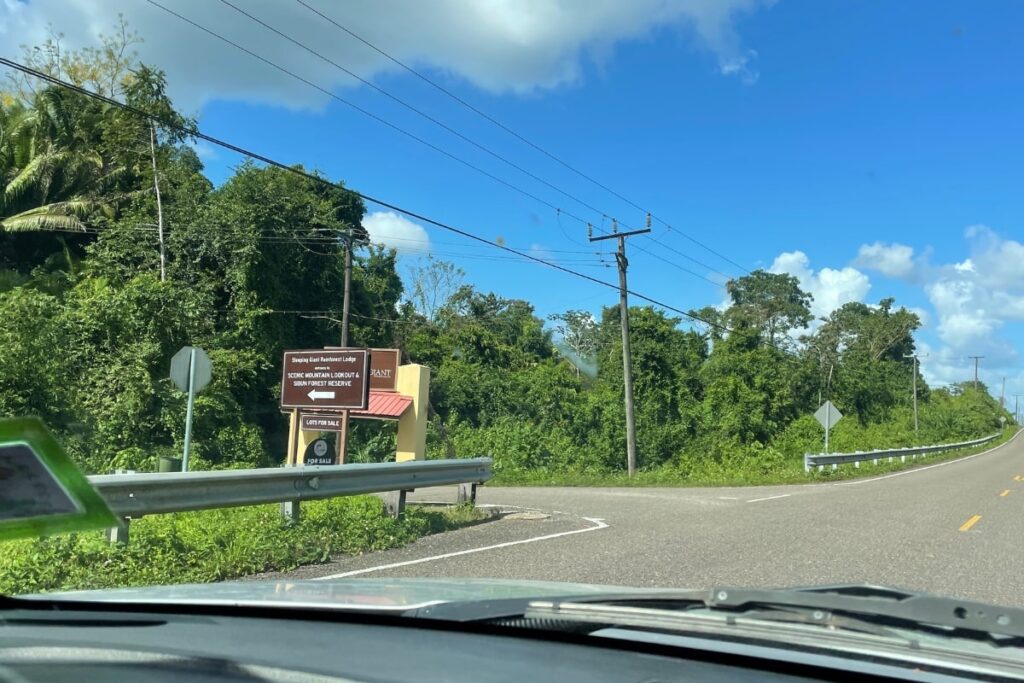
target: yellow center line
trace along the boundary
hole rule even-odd
[[[1014,480],[1019,482],[1024,481],[1024,475],[1015,475],[1013,478]]]
[[[975,515],[970,518],[962,525],[959,527],[959,531],[964,532],[968,531],[970,529],[981,519],[981,515]]]
[[[999,494],[1001,497],[1005,497],[1009,495],[1010,491],[1008,489],[1003,491]]]

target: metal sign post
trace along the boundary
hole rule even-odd
[[[831,427],[842,419],[843,415],[830,401],[826,401],[815,413],[814,416],[824,428],[825,432],[824,445],[824,453],[828,455],[829,449],[829,439]]]
[[[212,374],[212,363],[204,350],[198,347],[185,346],[176,353],[171,361],[170,378],[179,389],[187,392],[187,407],[182,462],[182,472],[188,471],[188,465],[191,443],[191,432],[193,416],[195,395],[210,382]]]

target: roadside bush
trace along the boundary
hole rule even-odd
[[[67,590],[218,581],[266,571],[292,569],[301,565],[324,562],[335,554],[354,554],[400,546],[420,536],[452,526],[444,513],[409,509],[399,521],[383,514],[383,503],[375,497],[361,496],[303,503],[301,523],[292,526],[284,521],[276,505],[271,505],[152,516],[133,521],[129,545],[109,545],[101,532],[59,535],[36,540],[0,543],[0,593],[7,594]]]

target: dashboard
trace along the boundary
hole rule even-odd
[[[306,612],[303,616],[235,615],[207,612],[133,611],[122,605],[115,612],[93,610],[83,606],[70,611],[14,609],[0,612],[0,681],[14,683],[49,681],[73,683],[116,680],[151,681],[329,681],[427,683],[450,681],[560,683],[618,681],[717,681],[896,680],[960,680],[937,673],[819,658],[815,663],[774,660],[735,649],[716,652],[646,635],[633,639],[628,630],[612,629],[602,637],[577,635],[485,625],[363,615]]]

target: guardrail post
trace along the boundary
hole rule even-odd
[[[901,463],[905,463],[906,456],[904,455],[900,455]]]
[[[403,490],[386,492],[381,494],[385,507],[385,511],[389,516],[397,518],[401,517],[404,512],[406,501],[406,496],[407,492]]]
[[[112,544],[119,544],[126,545],[129,540],[129,530],[130,518],[119,518],[120,524],[117,526],[108,528],[106,533],[108,542]]]
[[[833,463],[832,466],[832,470],[834,471],[838,469],[838,465],[835,463]]]
[[[476,482],[465,482],[459,484],[458,487],[457,503],[459,504],[470,503],[475,504],[476,500],[477,486]]]
[[[860,467],[860,460],[854,462],[854,464],[855,468],[859,469]]]
[[[878,465],[878,460],[879,459],[875,458],[873,460],[873,465],[876,466]]]
[[[287,522],[294,524],[298,524],[300,521],[300,501],[295,500],[293,501],[287,501],[280,504],[281,513]]]

